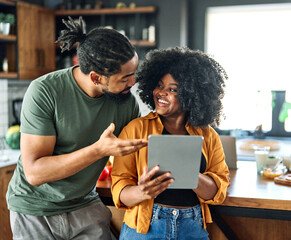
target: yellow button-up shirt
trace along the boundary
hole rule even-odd
[[[137,230],[138,233],[146,234],[149,228],[153,210],[154,199],[146,200],[133,207],[128,207],[120,202],[120,194],[124,187],[131,185],[137,185],[139,179],[143,172],[143,168],[147,165],[147,147],[145,147],[136,152],[122,157],[115,157],[113,167],[111,174],[112,180],[112,192],[113,200],[117,208],[126,209],[124,217],[124,222],[130,227]],[[229,183],[228,178],[229,171],[225,161],[225,157],[219,136],[212,127],[209,126],[204,128],[197,127],[193,127],[188,123],[186,123],[185,127],[189,135],[200,135],[204,137],[202,152],[206,159],[206,169],[204,173],[213,178],[218,188],[217,192],[213,199],[205,201],[197,195],[201,205],[204,227],[206,229],[206,223],[211,223],[212,221],[210,211],[207,204],[220,204],[225,200],[227,187]],[[132,120],[122,131],[118,137],[122,139],[148,139],[148,135],[158,135],[162,134],[164,128],[158,114],[151,112],[146,116]]]

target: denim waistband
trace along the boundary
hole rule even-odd
[[[154,203],[153,210],[153,215],[155,218],[164,217],[174,217],[172,216],[181,217],[189,217],[193,216],[195,218],[199,216],[200,213],[201,215],[201,208],[200,204],[193,206],[195,207],[185,208],[187,209],[170,208],[155,204]]]

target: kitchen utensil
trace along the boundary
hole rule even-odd
[[[13,116],[15,120],[12,124],[12,126],[15,125],[20,125],[20,117],[22,105],[23,99],[21,98],[17,98],[19,99],[14,99],[12,102],[12,104]]]

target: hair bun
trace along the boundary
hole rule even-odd
[[[67,29],[61,31],[61,35],[57,39],[56,43],[62,43],[61,48],[62,52],[66,50],[70,50],[75,43],[77,42],[82,43],[86,38],[87,37],[85,27],[85,23],[81,16],[80,15],[79,20],[73,20],[69,15],[68,20],[63,19],[62,22],[66,25]]]
[[[83,42],[84,42],[87,36],[87,35],[88,34],[84,33],[80,35],[79,38],[78,42],[81,44]]]

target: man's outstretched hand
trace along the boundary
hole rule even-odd
[[[117,138],[113,133],[115,129],[115,126],[112,122],[107,129],[106,128],[100,137],[100,138],[96,143],[103,156],[123,156],[137,151],[141,148],[147,146],[148,141],[144,139],[139,139],[125,140]]]

